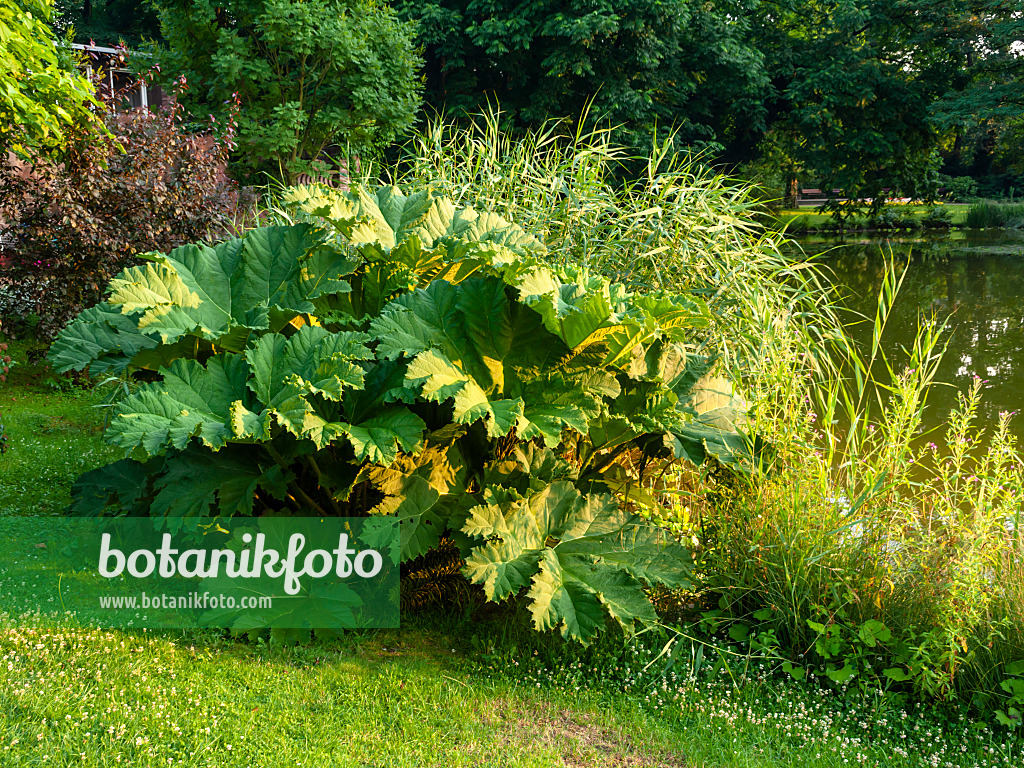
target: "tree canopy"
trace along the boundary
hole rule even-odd
[[[875,197],[885,188],[900,188],[906,195],[925,196],[936,187],[942,141],[951,133],[1020,111],[1024,59],[1013,43],[1024,38],[1020,12],[1002,0],[954,0],[938,3],[927,0],[831,0],[826,2],[784,1],[760,6],[758,22],[751,31],[764,49],[771,85],[768,125],[772,142],[781,134],[800,137],[788,145],[789,165],[815,169],[823,186],[841,188],[859,197]]]
[[[166,45],[154,51],[166,79],[186,78],[189,90],[185,98],[192,113],[224,120],[236,93],[243,109],[238,117],[238,162],[243,173],[269,172],[288,182],[337,145],[347,145],[361,152],[389,142],[412,122],[421,101],[416,72],[421,62],[415,52],[411,26],[398,20],[390,8],[374,0],[225,0],[215,6],[203,0],[155,0]]]
[[[427,101],[434,107],[458,114],[495,98],[523,125],[553,117],[578,117],[590,103],[590,119],[605,118],[622,128],[627,140],[649,135],[654,124],[676,128],[680,143],[717,150],[717,159],[732,164],[758,158],[775,164],[791,177],[798,170],[827,185],[870,197],[891,186],[915,196],[934,189],[942,156],[961,151],[982,128],[1010,141],[1017,133],[1002,128],[1022,111],[1024,58],[1024,21],[1018,1],[1004,0],[738,0],[710,3],[693,0],[578,0],[524,4],[499,0],[400,0],[394,5],[402,17],[416,20],[426,62]]]
[[[495,102],[521,127],[564,116],[617,126],[619,141],[638,146],[649,143],[652,130],[673,131],[676,140],[732,167],[755,161],[785,179],[792,191],[798,180],[876,199],[887,187],[925,198],[937,189],[939,169],[954,175],[1004,174],[1007,188],[1019,172],[1020,115],[1024,106],[1024,17],[1016,0],[539,0],[529,3],[489,0],[260,0],[254,2],[187,0],[62,0],[67,20],[84,30],[117,30],[121,36],[146,36],[153,27],[150,5],[157,10],[166,43],[158,57],[168,81],[184,75],[191,86],[187,98],[193,113],[223,118],[233,94],[241,96],[239,162],[250,175],[265,170],[287,180],[339,144],[361,151],[387,143],[414,120],[421,89],[430,107],[457,117]]]
[[[763,94],[767,82],[762,54],[749,42],[747,17],[741,12],[750,0],[709,3],[697,0],[630,0],[611,4],[605,0],[541,0],[530,4],[501,0],[399,0],[394,5],[401,17],[418,22],[419,38],[424,50],[428,102],[437,108],[457,112],[479,109],[488,99],[496,99],[522,122],[535,123],[553,116],[578,116],[590,105],[591,117],[606,118],[631,132],[648,133],[656,123],[677,128],[683,141],[693,144],[739,139],[764,124]]]
[[[77,122],[93,122],[94,118],[89,110],[93,92],[90,83],[76,71],[66,56],[62,56],[50,24],[52,17],[52,0],[0,0],[0,150],[18,150],[27,145],[59,146],[63,141],[66,128]]]
[[[79,43],[93,43],[104,46],[111,46],[123,43],[131,49],[146,41],[160,38],[159,21],[149,0],[55,0],[55,10],[59,17],[54,24],[60,28],[69,27],[74,28],[74,42]]]

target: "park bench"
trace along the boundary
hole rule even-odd
[[[821,189],[809,188],[801,188],[797,201],[797,205],[816,205],[824,202],[826,196]]]
[[[845,201],[843,190],[839,189],[833,189],[829,192],[821,189],[811,188],[801,188],[797,203],[798,205],[819,205],[830,199]]]

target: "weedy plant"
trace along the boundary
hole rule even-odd
[[[106,438],[131,456],[83,476],[74,488],[74,510],[87,515],[115,511],[171,518],[212,515],[395,515],[401,520],[402,556],[407,562],[453,539],[465,560],[464,574],[496,602],[526,590],[535,626],[587,642],[612,618],[625,628],[657,619],[642,586],[682,587],[689,583],[689,552],[661,529],[627,510],[633,463],[682,458],[699,465],[710,455],[741,470],[751,464],[747,437],[714,422],[722,409],[697,408],[714,360],[688,351],[691,335],[710,324],[708,305],[698,296],[661,292],[638,294],[582,269],[544,267],[542,242],[495,214],[480,214],[425,189],[407,196],[392,186],[371,192],[297,188],[283,202],[294,223],[260,228],[213,246],[192,245],[149,256],[147,264],[125,270],[111,282],[106,302],[82,313],[55,341],[49,355],[56,370],[129,375],[147,381],[117,404]]]
[[[813,372],[805,361],[798,341],[776,348],[775,374],[750,390],[759,405],[750,428],[766,434],[776,448],[775,474],[752,483],[735,482],[724,491],[713,484],[697,492],[699,519],[690,529],[700,542],[696,559],[697,580],[713,600],[703,617],[716,627],[739,624],[734,637],[744,639],[748,630],[771,631],[794,674],[804,674],[808,665],[837,684],[911,687],[924,697],[966,701],[990,710],[1005,724],[1019,723],[1021,662],[1024,658],[1021,514],[1024,495],[1024,467],[1005,413],[989,436],[974,425],[982,382],[960,395],[960,405],[949,417],[945,436],[922,435],[921,417],[942,351],[942,322],[924,321],[903,362],[885,356],[881,339],[902,278],[893,268],[881,288],[871,345],[830,377]]]

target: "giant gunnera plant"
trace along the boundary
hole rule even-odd
[[[459,208],[429,192],[384,188],[346,193],[300,187],[285,196],[293,224],[262,227],[220,244],[183,246],[119,273],[102,304],[80,314],[58,337],[49,354],[56,369],[128,376],[138,384],[116,407],[105,439],[124,450],[127,458],[83,475],[73,490],[76,513],[164,516],[393,515],[401,521],[401,556],[406,562],[453,540],[461,549],[464,575],[496,602],[525,592],[536,625],[587,643],[611,618],[626,628],[656,619],[644,586],[686,586],[690,554],[663,530],[634,513],[625,466],[652,458],[744,462],[745,438],[696,413],[691,403],[712,361],[686,353],[686,339],[709,322],[707,307],[695,296],[634,293],[586,272],[556,271],[543,265],[544,245],[520,228],[494,215]]]

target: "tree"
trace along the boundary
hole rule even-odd
[[[56,46],[50,23],[52,16],[52,0],[0,0],[0,152],[19,151],[29,145],[58,146],[63,142],[66,129],[75,123],[96,124],[89,107],[94,104],[92,86],[74,68]]]
[[[525,4],[509,0],[399,0],[394,4],[400,16],[418,22],[419,40],[425,51],[428,102],[439,110],[475,112],[495,98],[522,123],[536,124],[550,117],[577,117],[590,105],[591,117],[603,117],[635,134],[649,134],[655,124],[676,127],[683,143],[716,145],[742,139],[763,125],[764,61],[758,50],[746,38],[748,0],[710,4],[693,0],[634,0],[612,3],[602,0],[546,0]]]
[[[954,86],[933,105],[932,111],[937,123],[946,128],[969,128],[990,120],[1012,120],[1019,117],[1024,108],[1024,15],[1018,2],[1009,0],[958,0],[943,6],[948,14],[928,29],[930,42],[945,51],[952,73]]]
[[[1024,57],[1014,52],[1014,41],[1022,38],[1020,14],[1003,0],[833,0],[826,2],[786,1],[759,5],[752,33],[768,60],[773,92],[768,107],[770,129],[792,131],[802,139],[793,144],[794,158],[816,173],[819,186],[842,189],[851,198],[872,198],[876,209],[883,203],[885,188],[899,188],[905,195],[927,197],[934,194],[941,160],[938,149],[949,133],[1008,110],[1014,93],[1019,104]]]
[[[55,25],[61,28],[69,26],[74,28],[74,40],[78,43],[94,42],[108,47],[122,42],[129,48],[136,48],[145,41],[160,38],[159,22],[155,12],[148,0],[56,0],[55,7],[60,16]]]
[[[332,147],[347,145],[360,153],[387,144],[412,123],[420,102],[420,87],[415,75],[420,63],[414,49],[411,25],[399,21],[391,9],[375,0],[225,0],[215,6],[203,0],[155,0],[167,47],[154,50],[167,80],[185,76],[190,86],[189,109],[220,121],[233,94],[238,94],[243,107],[239,122],[237,165],[249,176],[266,171],[287,182],[315,165]]]

